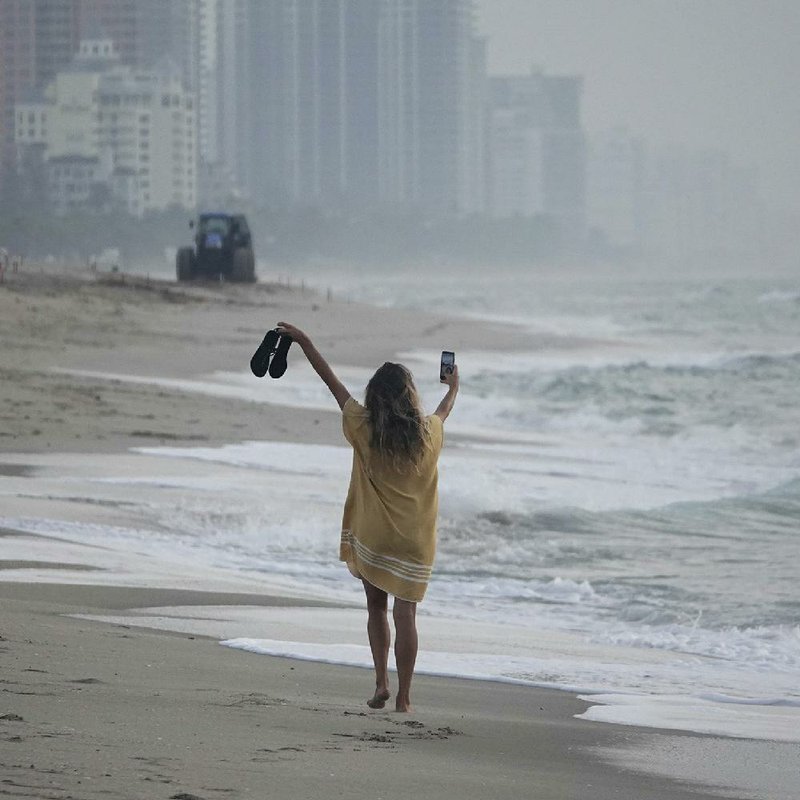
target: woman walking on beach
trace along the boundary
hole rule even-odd
[[[388,663],[391,635],[388,620],[388,593],[394,596],[395,652],[399,686],[396,698],[396,711],[410,711],[410,688],[417,652],[416,605],[425,595],[435,554],[438,495],[438,458],[443,442],[443,424],[453,407],[459,385],[457,367],[447,377],[448,391],[432,416],[424,416],[411,374],[403,365],[385,362],[368,382],[364,406],[356,402],[303,331],[282,321],[277,328],[300,345],[311,365],[330,390],[342,410],[344,435],[353,448],[352,474],[343,516],[340,555],[352,574],[363,582],[368,608],[368,635],[375,669],[376,689],[368,704],[371,708],[382,709],[389,698]]]

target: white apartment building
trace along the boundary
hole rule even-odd
[[[74,63],[69,69],[58,73],[39,101],[17,104],[15,111],[16,126],[15,137],[18,151],[35,145],[41,149],[44,162],[57,162],[53,169],[48,169],[51,200],[58,209],[81,207],[81,197],[105,198],[106,204],[114,204],[137,216],[171,207],[195,208],[197,195],[197,173],[196,112],[193,94],[185,91],[179,77],[175,74],[142,72],[120,64],[111,40],[83,40]],[[79,169],[105,182],[108,191],[86,191],[84,186],[63,178],[57,169],[59,162],[62,168]],[[74,185],[74,202],[69,202],[70,185]]]
[[[88,208],[101,209],[108,206],[112,195],[112,170],[108,159],[72,155],[52,158],[46,162],[46,185],[51,204],[57,213],[64,214],[74,211]]]
[[[103,76],[97,91],[98,106],[97,127],[99,149],[112,152],[115,173],[134,174],[137,182],[136,207],[129,209],[133,214],[162,210],[175,206],[189,209],[196,205],[197,150],[196,146],[193,96],[184,92],[179,77],[141,73],[137,74],[124,70]]]
[[[46,145],[48,134],[48,114],[49,108],[40,101],[32,99],[26,102],[19,102],[15,104],[15,140],[17,144],[21,144],[25,146]]]

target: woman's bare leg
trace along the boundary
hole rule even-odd
[[[418,648],[418,638],[415,619],[416,611],[416,603],[395,598],[393,609],[393,615],[395,626],[395,656],[398,674],[399,686],[396,702],[396,710],[402,712],[411,711],[410,690]]]
[[[367,599],[368,618],[367,631],[375,669],[376,687],[374,695],[367,703],[371,708],[382,709],[390,696],[388,680],[388,658],[390,646],[391,634],[387,614],[387,593],[362,579]]]

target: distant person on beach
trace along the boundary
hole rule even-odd
[[[391,637],[387,611],[388,593],[394,596],[395,652],[399,686],[396,698],[396,711],[410,711],[410,689],[417,653],[416,605],[425,595],[435,555],[438,496],[438,458],[443,442],[443,424],[453,407],[459,387],[457,366],[446,376],[447,392],[432,416],[424,416],[410,371],[400,364],[385,362],[367,384],[364,407],[355,400],[302,330],[281,321],[277,330],[290,336],[299,345],[342,409],[344,434],[354,451],[350,485],[344,509],[339,558],[346,562],[351,573],[362,581],[366,594],[368,614],[368,636],[375,668],[376,686],[373,697],[366,702],[371,708],[382,709],[389,698],[388,659]]]

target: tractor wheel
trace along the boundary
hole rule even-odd
[[[254,262],[254,252],[249,248],[238,248],[234,251],[233,258],[233,263],[230,278],[232,282],[252,283],[256,281]]]
[[[193,249],[189,247],[183,247],[178,250],[176,257],[176,264],[177,280],[180,282],[193,280],[194,276],[195,258]]]

